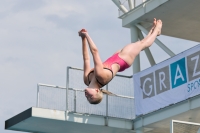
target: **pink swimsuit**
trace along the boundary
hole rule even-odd
[[[112,65],[116,63],[119,64],[120,67],[119,72],[123,71],[128,68],[131,67],[121,58],[120,58],[118,54],[120,53],[117,53],[115,54],[109,58],[103,63],[104,67],[108,68],[108,69],[112,70]]]
[[[119,72],[123,71],[127,68],[130,67],[125,61],[118,56],[119,53],[117,53],[115,54],[109,58],[103,63],[104,67],[104,69],[106,69],[110,70],[112,74],[112,79],[113,77],[112,65],[116,63],[120,65],[120,67]],[[91,81],[89,79],[89,75],[94,72],[94,69],[92,69],[88,75],[88,77],[87,75],[88,79],[89,85]],[[96,77],[96,80],[102,87],[106,84],[102,84]]]

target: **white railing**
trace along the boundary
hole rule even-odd
[[[135,118],[134,107],[134,100],[133,96],[134,94],[132,80],[132,76],[128,76],[118,75],[108,84],[103,88],[106,89],[118,95],[114,96],[103,95],[105,96],[100,104],[96,105],[90,105],[86,98],[85,99],[84,90],[86,87],[82,81],[83,77],[82,76],[83,72],[82,70],[77,68],[67,67],[67,82],[66,87],[54,86],[55,85],[39,84],[37,86],[37,107],[44,108],[59,110],[82,113],[100,115],[108,117],[115,117],[120,118],[133,119]]]
[[[138,7],[144,4],[150,0],[113,0],[113,2],[117,5],[118,9],[119,17],[128,12],[133,10]]]

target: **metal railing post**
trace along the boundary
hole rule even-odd
[[[36,107],[39,107],[39,85],[37,83],[37,96]]]
[[[76,112],[76,103],[77,99],[76,101],[77,94],[77,90],[75,90],[74,93],[74,112]]]
[[[69,69],[72,68],[68,66],[67,68],[66,77],[66,110],[67,112],[69,108],[68,107],[68,103],[69,89]]]
[[[108,95],[106,95],[106,115],[105,122],[105,126],[108,126]],[[108,83],[106,86],[106,90],[108,91]]]
[[[137,7],[136,6],[136,0],[134,0],[134,4],[133,8]]]

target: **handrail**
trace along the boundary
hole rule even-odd
[[[118,10],[119,14],[119,18],[122,18],[133,11],[136,10],[142,6],[145,6],[147,2],[148,4],[148,2],[152,0],[141,0],[141,3],[136,6],[135,3],[137,2],[134,0],[134,8],[133,8],[129,10],[128,11],[128,12],[122,14],[119,12],[123,12],[119,9]],[[123,5],[125,3],[124,1]],[[127,0],[125,1],[128,2]]]
[[[66,89],[66,87],[64,87],[53,85],[46,84],[40,83],[38,83],[38,86],[42,86],[49,87],[62,89]],[[113,95],[112,96],[124,98],[133,99],[135,98],[133,97],[121,95]],[[85,91],[83,89],[73,88],[67,88],[70,90],[83,92]]]
[[[64,87],[53,85],[46,84],[40,83],[38,83],[39,86],[43,86],[56,88],[66,89],[66,87]]]

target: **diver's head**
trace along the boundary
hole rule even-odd
[[[116,95],[106,90],[97,88],[86,88],[85,91],[85,95],[88,101],[92,104],[98,104],[102,101],[103,97],[103,94],[112,95],[112,96],[116,96]]]
[[[103,97],[103,95],[102,91],[98,88],[86,88],[85,91],[85,95],[88,101],[92,104],[97,104],[101,102]]]

